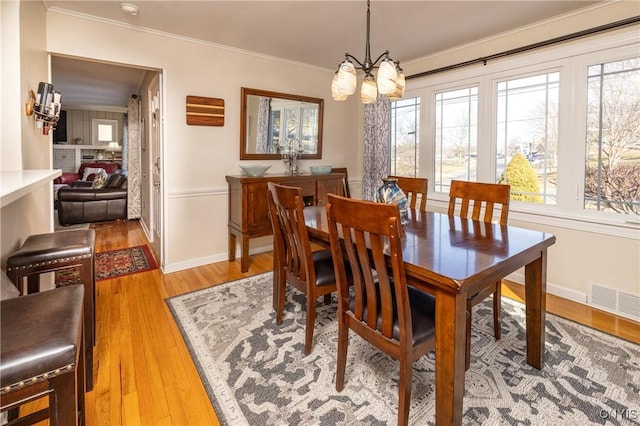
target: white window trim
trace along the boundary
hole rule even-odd
[[[591,212],[583,209],[584,190],[583,186],[586,121],[586,116],[580,105],[586,104],[586,65],[617,60],[638,55],[640,39],[636,28],[627,28],[603,35],[596,36],[489,63],[485,65],[467,68],[408,81],[405,97],[421,97],[421,122],[428,124],[420,126],[420,153],[421,163],[419,167],[426,177],[433,177],[435,172],[433,158],[435,143],[433,132],[435,121],[433,102],[436,93],[475,85],[479,85],[478,112],[478,180],[492,183],[495,166],[495,118],[496,108],[495,87],[498,80],[552,71],[560,71],[559,140],[564,142],[558,144],[558,168],[557,205],[540,206],[527,203],[513,202],[510,207],[510,218],[528,222],[593,232],[640,240],[640,224],[635,216]],[[429,198],[437,204],[448,202],[447,194],[436,193],[430,178]],[[483,126],[479,123],[492,123]]]
[[[98,127],[101,125],[108,125],[112,127],[112,141],[118,142],[118,120],[108,119],[92,119],[92,129],[91,133],[93,145],[107,145],[109,141],[98,141]]]

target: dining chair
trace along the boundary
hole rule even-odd
[[[344,173],[345,176],[343,180],[343,187],[344,195],[349,198],[351,198],[351,197],[348,178],[348,172],[346,167],[342,168],[337,168],[333,167],[332,170],[333,173]]]
[[[395,176],[390,175],[388,178],[392,178],[397,180],[397,184],[402,190],[408,198],[409,208],[415,209],[419,201],[419,207],[417,208],[421,211],[426,211],[426,207],[428,186],[428,179],[426,178]]]
[[[327,208],[330,243],[338,284],[338,341],[336,389],[339,393],[344,388],[349,330],[353,330],[367,342],[400,362],[398,417],[398,425],[408,424],[411,391],[413,362],[434,349],[435,341],[435,298],[430,295],[407,285],[405,274],[401,243],[402,229],[399,209],[396,204],[387,204],[356,200],[329,194]],[[351,280],[347,280],[347,270],[350,271]]]
[[[282,323],[286,296],[286,282],[306,295],[306,326],[304,351],[307,355],[311,353],[315,322],[317,297],[324,296],[325,303],[331,303],[331,293],[336,291],[336,281],[331,253],[329,249],[312,250],[305,223],[303,210],[304,206],[302,188],[280,185],[268,181],[268,201],[271,221],[274,238],[274,304],[276,308],[276,324]]]
[[[448,212],[449,216],[458,216],[482,221],[489,223],[494,221],[494,216],[499,216],[499,225],[506,225],[509,211],[510,191],[510,185],[473,182],[452,180],[450,188]],[[501,339],[501,325],[500,321],[501,311],[501,280],[467,297],[466,351],[465,366],[467,370],[470,366],[471,326],[472,320],[472,308],[487,297],[493,294],[494,335],[496,339]],[[499,214],[495,212],[499,209]]]

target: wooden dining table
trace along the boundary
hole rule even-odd
[[[403,227],[403,257],[408,284],[435,295],[436,299],[435,366],[436,425],[458,425],[462,423],[465,378],[466,306],[467,296],[475,293],[523,267],[525,276],[527,364],[542,370],[544,363],[547,249],[555,243],[555,236],[551,234],[517,227],[472,220],[435,212],[409,209],[408,222]],[[329,246],[328,226],[325,206],[311,206],[304,209],[305,223],[311,240],[319,244]]]

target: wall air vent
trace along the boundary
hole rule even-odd
[[[635,295],[604,286],[594,283],[590,283],[588,304],[593,307],[625,317],[633,320],[640,321],[640,295]]]

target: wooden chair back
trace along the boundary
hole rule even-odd
[[[426,178],[409,177],[399,176],[387,176],[397,180],[397,184],[402,190],[408,198],[408,207],[415,210],[417,205],[418,210],[426,211],[426,207],[428,186],[428,179]]]
[[[327,210],[331,247],[338,287],[339,321],[343,321],[366,340],[391,356],[398,358],[401,350],[411,351],[412,341],[412,328],[401,243],[402,226],[397,205],[355,200],[329,194]],[[393,334],[394,317],[398,319],[398,325],[401,331],[399,340]],[[350,292],[347,276],[347,264],[351,272],[353,291]],[[386,248],[392,264],[387,264]]]
[[[452,179],[449,193],[450,199],[448,209],[448,215],[477,220],[481,220],[488,223],[494,221],[494,215],[498,215],[500,224],[506,226],[509,212],[510,192],[510,185],[502,184],[495,184],[453,180]]]
[[[274,238],[274,245],[280,269],[291,284],[306,292],[307,283],[315,281],[315,271],[313,267],[312,252],[303,214],[304,202],[301,188],[286,186],[268,182],[268,199]]]
[[[480,220],[486,223],[493,222],[494,215],[499,210],[499,222],[502,226],[507,224],[510,196],[510,185],[482,183],[452,180],[450,190],[450,198],[448,212],[449,216],[458,216],[475,220]],[[496,282],[487,284],[484,288],[479,289],[477,293],[469,295],[467,299],[465,368],[469,370],[471,355],[470,351],[471,341],[471,331],[473,307],[489,296],[493,295],[494,337],[499,340],[501,336],[500,320],[501,310],[501,279]]]
[[[310,243],[303,212],[304,203],[302,188],[286,186],[268,182],[268,197],[269,209],[274,237],[274,278],[273,285],[274,307],[276,311],[276,324],[282,323],[286,294],[286,282],[306,295],[306,312],[305,343],[304,348],[305,354],[311,354],[316,315],[317,297],[324,296],[325,303],[331,303],[331,293],[336,292],[336,283],[330,249],[324,249],[313,251]]]
[[[350,189],[349,187],[348,176],[347,168],[334,168],[336,167],[332,168],[332,172],[337,173],[344,173],[345,175],[344,179],[343,180],[343,190],[344,194],[347,198],[351,198]]]
[[[435,299],[428,294],[407,286],[402,251],[402,229],[399,207],[395,204],[387,204],[355,200],[329,193],[327,208],[331,250],[338,284],[338,343],[336,377],[336,390],[341,391],[344,387],[349,329],[354,331],[372,345],[400,362],[399,382],[398,419],[397,424],[403,426],[408,424],[411,394],[412,363],[435,347]],[[347,282],[347,267],[349,268],[351,280]],[[349,283],[354,287],[350,292]]]

